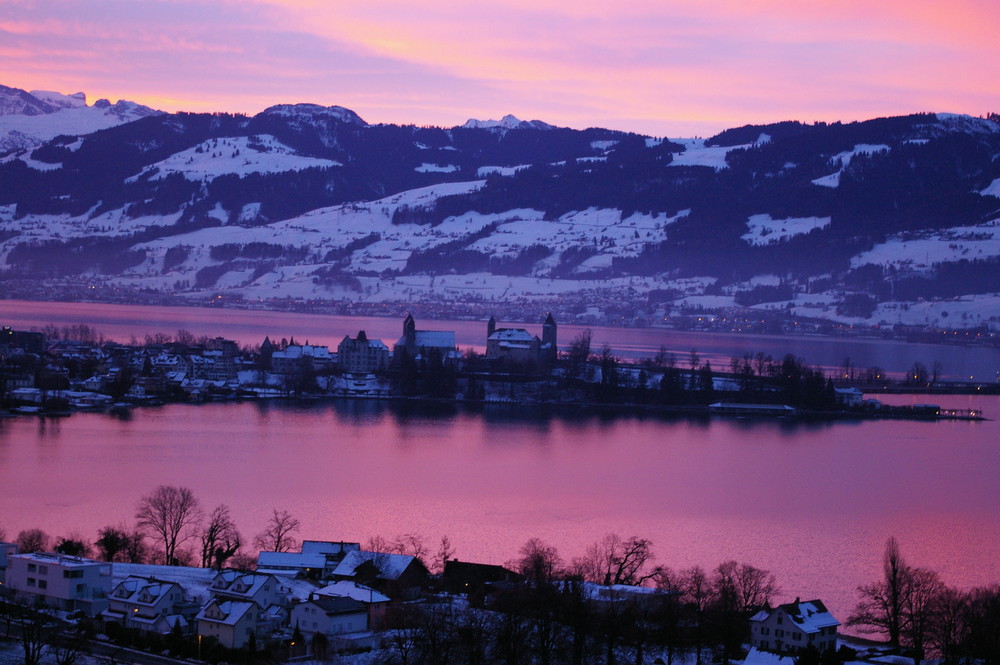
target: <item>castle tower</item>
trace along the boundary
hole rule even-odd
[[[495,333],[496,329],[496,323],[495,319],[492,315],[488,320],[487,327],[487,340]]]
[[[557,325],[550,311],[542,325],[542,341],[543,345],[548,345],[547,354],[552,361],[557,357]]]

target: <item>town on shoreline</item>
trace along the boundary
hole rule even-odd
[[[557,321],[548,313],[537,335],[523,328],[499,328],[492,316],[484,329],[485,353],[457,347],[454,331],[418,329],[412,314],[404,318],[400,338],[390,347],[380,339],[368,339],[364,330],[345,336],[336,348],[297,342],[293,337],[276,340],[265,338],[259,346],[241,348],[233,339],[200,337],[180,329],[175,336],[157,334],[126,344],[106,340],[87,324],[24,331],[0,328],[0,413],[57,416],[79,411],[125,410],[135,406],[261,398],[305,400],[360,398],[448,401],[469,404],[512,403],[571,409],[577,407],[667,413],[795,418],[848,418],[981,419],[980,410],[943,409],[933,403],[888,407],[865,393],[1000,394],[1000,384],[945,382],[939,362],[929,368],[916,361],[902,379],[893,380],[880,367],[855,368],[849,362],[828,375],[790,354],[778,359],[760,352],[732,358],[729,367],[716,370],[693,349],[682,356],[662,349],[655,357],[624,363],[608,345],[592,350],[589,330],[559,348]]]

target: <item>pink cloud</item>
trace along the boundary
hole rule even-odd
[[[710,133],[735,124],[784,120],[851,120],[888,114],[942,110],[979,114],[997,109],[1000,86],[1000,48],[993,34],[1000,23],[1000,6],[986,0],[958,0],[945,6],[925,0],[870,2],[859,0],[819,0],[809,3],[786,0],[716,0],[695,5],[674,0],[634,0],[616,4],[554,0],[497,0],[480,6],[449,0],[331,3],[321,0],[260,0],[256,1],[164,0],[137,8],[127,0],[95,0],[58,6],[14,3],[0,25],[0,71],[12,73],[2,83],[21,87],[102,90],[168,109],[255,111],[274,103],[304,101],[350,106],[370,121],[450,125],[471,117],[495,117],[506,112],[577,127],[600,125],[655,134]]]

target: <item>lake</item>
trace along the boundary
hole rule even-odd
[[[895,534],[909,563],[938,570],[948,584],[964,587],[1000,582],[1000,424],[996,421],[868,421],[828,423],[638,416],[569,411],[556,414],[520,407],[491,406],[478,409],[356,400],[301,405],[263,401],[136,409],[128,419],[83,412],[64,419],[8,418],[0,420],[0,525],[10,535],[35,526],[54,536],[78,534],[92,540],[101,525],[132,522],[136,501],[158,484],[188,485],[207,509],[226,502],[247,539],[261,530],[272,508],[286,509],[302,521],[301,538],[363,541],[375,535],[419,534],[434,551],[441,536],[448,535],[460,559],[504,564],[531,536],[543,539],[569,561],[609,532],[651,539],[658,562],[676,569],[737,559],[775,572],[783,591],[778,600],[819,597],[844,621],[856,601],[855,588],[878,577],[884,540]],[[258,326],[242,332],[239,325],[168,320],[174,308],[125,308],[118,324],[107,305],[71,305],[80,322],[135,327],[139,336],[157,325],[257,343],[266,334],[330,344],[361,326],[385,325],[386,333],[371,333],[391,341],[396,321],[235,312]],[[982,409],[989,418],[1000,418],[1000,396],[892,396],[893,403],[932,402],[945,406]],[[634,339],[634,331],[594,330],[594,339]],[[684,338],[704,349],[718,337]]]

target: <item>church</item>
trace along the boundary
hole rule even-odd
[[[542,368],[553,366],[557,356],[557,325],[551,313],[549,312],[542,325],[542,338],[531,335],[527,330],[520,328],[497,328],[495,318],[491,316],[487,325],[487,335],[486,356],[488,361]]]

